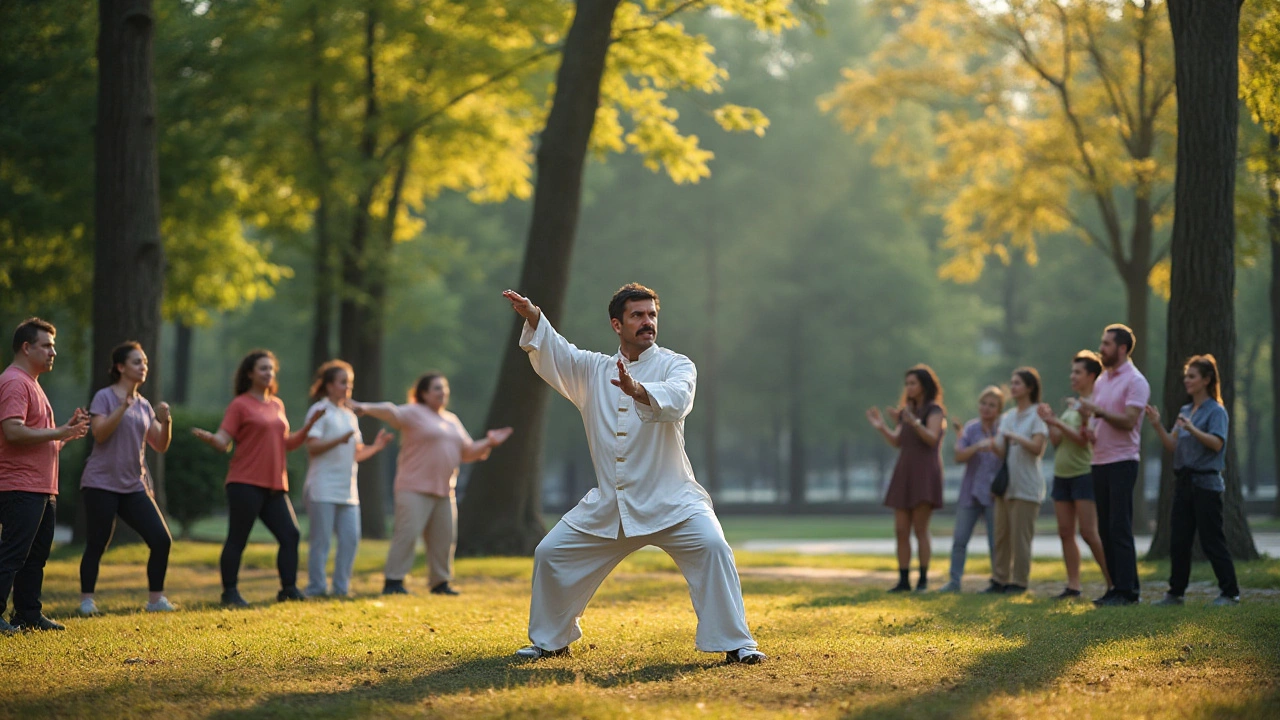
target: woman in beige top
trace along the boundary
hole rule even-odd
[[[512,428],[490,430],[482,440],[474,442],[456,415],[446,409],[450,393],[447,378],[438,373],[427,373],[420,377],[403,405],[388,403],[352,403],[352,409],[359,415],[370,415],[400,430],[400,443],[394,487],[395,509],[393,536],[387,559],[383,594],[409,594],[403,583],[413,563],[417,539],[420,535],[425,541],[429,568],[429,586],[433,594],[456,595],[457,591],[450,587],[456,538],[457,516],[455,489],[459,466],[464,463],[487,459],[492,449],[502,444],[511,434]]]

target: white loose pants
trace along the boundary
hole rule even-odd
[[[561,521],[544,538],[535,549],[529,628],[529,638],[534,645],[546,650],[558,650],[583,637],[578,620],[594,594],[605,578],[625,557],[647,545],[657,546],[671,556],[686,579],[698,621],[695,642],[697,649],[706,652],[724,652],[757,646],[747,626],[741,588],[732,551],[714,514],[705,511],[658,533],[636,537],[603,538],[578,531]]]

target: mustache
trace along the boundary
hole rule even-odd
[[[637,331],[637,335],[643,332],[648,331],[652,332],[656,334],[656,330],[653,326],[649,325],[645,325],[640,327]]]

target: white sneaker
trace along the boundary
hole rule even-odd
[[[165,596],[161,596],[156,602],[148,602],[145,607],[146,612],[172,612],[176,610],[175,606],[171,604]]]
[[[537,660],[546,657],[566,656],[570,654],[567,646],[558,650],[546,650],[534,645],[529,645],[519,650],[514,654],[516,658],[526,660]]]
[[[88,616],[98,614],[99,611],[93,598],[89,598],[82,600],[78,610],[81,615]]]
[[[741,648],[734,651],[730,651],[726,653],[727,656],[726,661],[730,663],[739,663],[751,665],[757,664],[768,659],[765,654],[753,648]]]

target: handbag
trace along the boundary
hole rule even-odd
[[[996,474],[992,482],[991,491],[994,496],[1000,497],[1004,497],[1008,491],[1010,479],[1007,456]]]

